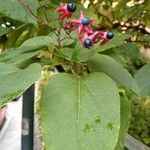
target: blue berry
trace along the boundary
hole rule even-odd
[[[106,35],[108,39],[112,39],[114,36],[115,35],[111,32],[107,32],[107,35]]]
[[[68,3],[67,5],[67,9],[68,11],[73,13],[74,12],[76,11],[76,4],[74,3]]]
[[[90,48],[92,45],[92,40],[91,39],[87,39],[84,41],[84,45],[86,48]]]
[[[82,25],[86,25],[85,26],[89,25],[90,21],[88,18],[83,18],[82,21]]]

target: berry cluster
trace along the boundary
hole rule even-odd
[[[80,12],[80,16],[78,20],[72,20],[68,22],[66,22],[65,27],[67,30],[71,30],[72,28],[77,27],[78,29],[78,39],[82,42],[84,47],[87,48],[92,48],[96,40],[100,41],[101,39],[101,44],[108,42],[108,40],[113,38],[114,36],[115,35],[111,32],[97,31],[93,31],[92,27],[91,26],[94,21],[93,19],[87,18],[84,15],[82,11]],[[71,18],[73,14],[76,10],[76,4],[74,3],[61,3],[59,8],[55,9],[57,10],[55,11],[59,13],[59,20],[64,20],[66,18]]]

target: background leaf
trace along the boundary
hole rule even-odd
[[[98,148],[108,150],[113,150],[117,142],[119,132],[120,124],[120,103],[117,88],[113,81],[109,77],[103,73],[93,73],[80,77],[69,74],[64,73],[55,75],[51,78],[49,80],[47,84],[42,91],[41,106],[41,122],[42,130],[47,150],[61,149],[70,150],[82,150],[84,149],[89,150]]]
[[[123,44],[118,47],[114,49],[117,53],[121,54],[124,58],[132,60],[138,59],[140,56],[140,52],[139,47],[135,44],[130,43],[127,43]]]
[[[112,78],[120,84],[128,89],[129,89],[136,93],[137,95],[138,93],[138,88],[136,82],[125,68],[123,68],[123,66],[119,63],[115,61],[115,60],[108,56],[106,55],[96,54],[88,60],[88,64],[89,64],[93,70],[98,71],[102,71],[109,75]]]
[[[140,90],[140,94],[143,96],[150,96],[150,81],[149,83],[150,79],[150,64],[147,64],[144,66],[139,70],[138,71],[135,75],[135,79],[137,82]]]

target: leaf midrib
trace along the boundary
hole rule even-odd
[[[77,94],[78,92],[77,96],[78,94],[77,99],[77,103],[78,101],[77,106],[77,147],[79,150],[80,145],[79,147],[79,131],[80,131],[79,127],[80,121],[79,123],[80,119],[80,111],[81,97],[81,83],[80,78],[77,78]]]

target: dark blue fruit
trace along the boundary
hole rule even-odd
[[[76,11],[76,4],[74,3],[68,3],[67,5],[67,9],[68,11],[73,13],[74,12]]]
[[[114,36],[115,35],[111,32],[107,32],[107,35],[106,35],[108,39],[112,39]]]
[[[86,26],[89,25],[90,21],[88,18],[83,18],[82,20],[82,24]]]
[[[86,48],[90,48],[92,45],[92,40],[91,39],[87,39],[84,41],[84,45]]]

